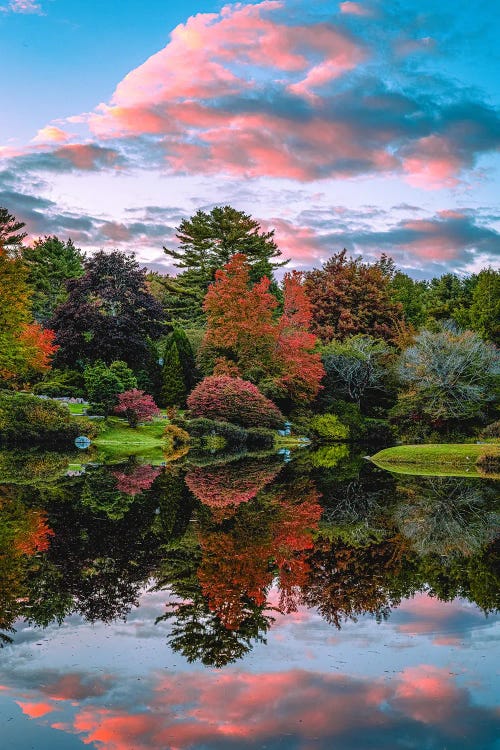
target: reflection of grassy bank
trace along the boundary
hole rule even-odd
[[[116,417],[111,417],[106,420],[106,427],[93,442],[96,447],[111,457],[116,456],[144,455],[149,457],[153,454],[158,457],[162,457],[164,450],[168,443],[163,436],[166,424],[165,420],[155,420],[132,429],[125,421]]]
[[[370,458],[378,466],[397,473],[408,474],[454,476],[485,476],[484,472],[477,468],[477,461],[484,455],[492,456],[500,460],[500,444],[429,444],[427,445],[408,445],[392,447],[381,451]],[[493,478],[499,475],[490,473],[486,475]]]

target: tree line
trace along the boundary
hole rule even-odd
[[[163,249],[178,273],[174,275],[146,271],[133,256],[117,250],[86,255],[70,241],[47,235],[28,246],[24,226],[6,208],[0,209],[0,386],[5,389],[26,390],[49,396],[81,396],[89,399],[97,413],[109,414],[117,407],[120,394],[136,391],[151,396],[159,406],[193,408],[197,416],[238,424],[238,412],[253,411],[252,427],[265,426],[274,407],[304,434],[323,433],[323,437],[357,439],[384,435],[423,440],[475,435],[486,429],[492,437],[498,437],[495,407],[500,368],[497,347],[500,340],[500,273],[490,267],[463,278],[451,272],[425,282],[412,279],[385,256],[371,263],[338,251],[320,268],[302,273],[285,271],[279,283],[275,272],[286,265],[272,231],[263,231],[256,219],[227,205],[207,212],[200,210],[177,227],[178,247]],[[209,399],[224,383],[229,388],[227,401],[218,405]],[[258,390],[260,402],[250,387]]]

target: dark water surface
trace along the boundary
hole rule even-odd
[[[339,749],[491,750],[500,748],[499,673],[499,484],[482,478],[422,477],[391,474],[378,469],[340,445],[293,454],[214,457],[190,454],[164,467],[134,459],[106,466],[92,463],[92,455],[0,452],[0,668],[0,747],[4,750],[94,750]]]

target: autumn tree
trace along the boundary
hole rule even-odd
[[[321,269],[315,269],[305,274],[305,291],[311,302],[312,308],[312,331],[325,343],[335,339],[341,340],[357,334],[367,334],[390,342],[398,336],[403,319],[403,312],[401,304],[392,300],[390,288],[390,276],[383,265],[365,263],[359,258],[347,257],[347,251],[343,250],[330,258]]]
[[[153,417],[159,414],[159,410],[151,396],[138,389],[133,389],[118,394],[118,404],[115,408],[115,413],[125,415],[130,427],[135,428],[141,422],[152,421]]]
[[[274,229],[268,232],[262,231],[258,221],[248,215],[227,205],[213,208],[210,212],[199,210],[191,217],[183,220],[177,229],[178,249],[164,248],[166,255],[173,260],[175,266],[180,270],[180,274],[173,280],[166,280],[167,288],[171,290],[170,313],[172,318],[196,320],[202,316],[202,302],[209,285],[214,279],[216,270],[221,268],[236,254],[245,254],[251,267],[250,274],[252,281],[256,282],[265,276],[272,279],[274,270],[288,262],[279,260],[281,253],[274,239]]]
[[[139,370],[150,357],[148,340],[158,338],[163,331],[163,311],[161,306],[145,288],[146,272],[133,257],[117,251],[107,253],[101,251],[85,261],[85,273],[82,277],[68,281],[68,299],[56,309],[51,325],[56,333],[56,342],[60,348],[57,354],[57,364],[64,366],[83,365],[100,359],[107,363],[117,360],[123,360],[134,369]]]
[[[0,380],[13,384],[27,380],[33,375],[47,371],[50,366],[51,358],[56,349],[53,331],[43,330],[37,323],[33,322],[30,313],[30,293],[26,282],[27,270],[20,256],[10,256],[0,244]]]
[[[47,236],[42,239],[36,240],[32,246],[23,249],[23,258],[28,268],[27,282],[32,292],[31,299],[32,313],[36,320],[43,324],[47,324],[56,309],[68,296],[66,282],[82,276],[84,272],[83,264],[84,256],[82,252],[76,248],[71,240],[64,242],[55,236]]]
[[[260,386],[263,391],[274,397],[287,397],[293,399],[311,400],[318,392],[323,372],[319,354],[313,351],[317,339],[308,330],[311,319],[311,308],[302,286],[300,273],[295,273],[285,275],[283,313],[280,317],[276,318],[277,299],[270,291],[270,280],[265,277],[253,284],[250,277],[250,267],[245,256],[240,254],[234,256],[222,270],[217,271],[215,281],[210,287],[205,298],[204,307],[207,317],[207,329],[201,352],[211,363],[215,373],[238,375]]]

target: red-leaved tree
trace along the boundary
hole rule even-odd
[[[308,331],[311,320],[311,305],[304,292],[301,273],[294,272],[284,277],[284,311],[281,317],[276,317],[277,300],[269,290],[270,280],[264,277],[257,283],[251,284],[249,264],[244,254],[236,254],[216,276],[205,297],[204,307],[207,317],[207,329],[202,348],[202,359],[212,359],[214,375],[238,375],[262,387],[269,395],[290,398],[294,400],[311,400],[317,395],[324,372],[319,354],[315,351],[316,337]]]
[[[125,415],[130,427],[135,428],[139,422],[151,421],[154,417],[160,413],[152,397],[141,390],[135,389],[131,389],[118,395],[118,404],[115,408],[115,413]]]

